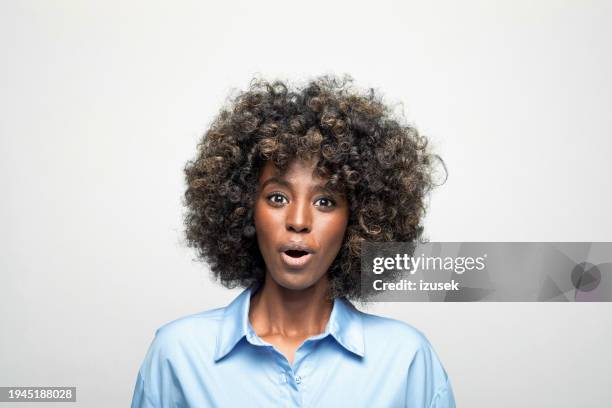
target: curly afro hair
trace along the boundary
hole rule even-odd
[[[226,287],[244,287],[264,282],[265,265],[258,248],[253,219],[253,210],[260,170],[267,161],[271,161],[283,172],[294,159],[316,160],[316,174],[328,180],[328,186],[346,195],[350,211],[348,224],[342,246],[328,271],[332,297],[343,297],[354,300],[363,300],[367,297],[360,289],[360,258],[362,242],[417,241],[422,233],[421,220],[425,211],[425,196],[433,186],[434,161],[441,161],[438,156],[430,153],[426,139],[413,127],[395,119],[392,110],[373,89],[362,91],[353,89],[351,77],[323,76],[310,81],[303,87],[291,89],[286,82],[254,79],[247,90],[236,95],[214,120],[198,145],[196,158],[185,165],[187,187],[184,203],[187,210],[184,217],[187,244],[197,250],[198,259],[208,262],[214,275]]]

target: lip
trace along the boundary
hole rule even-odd
[[[281,259],[286,266],[293,269],[299,269],[304,267],[312,258],[315,252],[312,248],[301,242],[291,242],[281,246],[280,251]],[[291,257],[285,252],[290,250],[303,251],[307,253],[299,257]]]
[[[285,252],[289,250],[293,250],[304,251],[310,254],[312,254],[316,252],[316,251],[302,242],[290,242],[286,244],[285,244],[280,247],[280,252]]]

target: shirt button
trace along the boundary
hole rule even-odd
[[[302,383],[301,382],[301,378],[299,375],[295,377],[295,382],[298,384]]]

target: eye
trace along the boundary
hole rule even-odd
[[[335,201],[330,198],[326,197],[324,197],[317,199],[315,202],[315,206],[318,206],[328,208],[335,206]]]
[[[287,199],[283,194],[275,192],[270,194],[266,197],[268,201],[269,202],[273,205],[277,206],[281,206],[289,202],[288,201]]]

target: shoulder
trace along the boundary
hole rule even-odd
[[[408,367],[412,375],[429,377],[438,386],[445,384],[447,380],[447,375],[437,354],[427,337],[422,332],[411,325],[399,320],[360,312],[362,316],[366,354],[371,353],[378,361],[392,360]]]
[[[194,331],[201,331],[218,327],[218,326],[222,319],[226,308],[225,307],[221,307],[180,317],[162,325],[157,329],[155,334],[159,336],[171,337],[185,333],[190,333]]]
[[[407,323],[394,319],[360,312],[363,321],[366,356],[371,355],[376,363],[384,365],[388,372],[396,372],[406,378],[406,396],[409,406],[446,407],[455,407],[454,398],[449,378],[436,352],[427,337],[419,330]]]
[[[363,324],[365,340],[369,343],[381,343],[390,346],[401,346],[401,349],[406,350],[416,351],[420,349],[426,349],[432,347],[426,336],[420,331],[408,323],[399,320],[363,312],[359,311]]]
[[[160,402],[165,398],[180,392],[175,383],[168,383],[169,378],[181,378],[194,372],[194,367],[201,367],[212,361],[218,329],[223,317],[225,308],[218,308],[181,317],[164,324],[156,330],[145,357],[140,367],[133,396],[132,406],[167,406],[170,402]]]
[[[220,324],[223,318],[225,308],[217,308],[210,310],[204,311],[180,317],[161,325],[155,332],[154,338],[151,344],[149,352],[156,354],[160,357],[169,357],[199,350],[206,354],[213,353]]]

